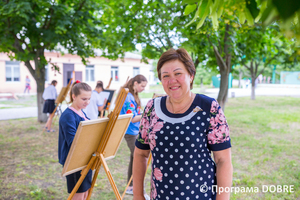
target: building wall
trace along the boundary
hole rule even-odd
[[[20,72],[19,81],[10,82],[6,81],[6,61],[10,61],[10,60],[6,54],[2,53],[0,53],[0,93],[21,93],[24,91],[25,87],[25,81],[27,74],[31,81],[31,91],[36,91],[36,84],[34,80],[26,66],[25,66],[23,62],[20,62]]]
[[[119,81],[113,81],[111,84],[110,89],[118,90],[126,82],[128,75],[131,79],[133,75],[133,67],[139,67],[140,73],[144,75],[148,79],[150,71],[151,66],[149,64],[141,63],[140,59],[134,58],[124,58],[124,63],[120,58],[114,61],[101,57],[97,57],[93,58],[89,58],[88,65],[94,65],[94,81],[87,82],[93,89],[96,85],[96,82],[99,80],[103,81],[105,89],[108,84],[111,77],[111,66],[117,66],[119,71]],[[59,71],[58,72],[51,69],[51,66],[48,66],[48,75],[47,73],[48,80],[45,84],[45,88],[50,84],[53,79],[58,81],[56,88],[59,93],[63,85],[63,64],[74,64],[74,71],[82,72],[82,81],[86,82],[86,66],[81,62],[81,58],[76,55],[72,55],[68,54],[62,55],[60,53],[50,52],[45,53],[46,58],[59,67]],[[5,53],[0,53],[0,93],[23,93],[25,86],[25,81],[27,74],[31,81],[31,93],[36,93],[36,82],[23,62],[20,62],[20,80],[15,82],[6,81],[6,61],[11,61]],[[148,83],[146,90],[150,89]]]

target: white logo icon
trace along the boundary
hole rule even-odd
[[[200,186],[200,192],[202,193],[206,193],[208,190],[208,186],[205,184],[204,184]]]

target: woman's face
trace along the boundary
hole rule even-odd
[[[144,91],[145,88],[147,84],[147,81],[142,81],[141,83],[135,82],[134,83],[134,90],[139,93],[143,91]]]
[[[90,102],[90,100],[92,92],[90,91],[80,90],[80,94],[78,96],[72,95],[73,99],[73,104],[75,104],[79,109],[83,109],[87,107],[87,106]]]
[[[166,63],[162,66],[161,71],[161,80],[163,87],[165,91],[171,98],[178,99],[184,98],[184,97],[190,90],[190,85],[194,77],[189,74],[185,67],[183,63],[178,60],[174,60]]]

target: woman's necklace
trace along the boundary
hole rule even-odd
[[[192,92],[192,97],[191,97],[189,102],[182,108],[180,110],[176,111],[175,110],[172,103],[170,99],[170,96],[169,98],[169,102],[171,105],[173,114],[176,114],[177,112],[177,114],[181,112],[182,111],[186,111],[186,108],[190,106],[194,99],[194,95]]]

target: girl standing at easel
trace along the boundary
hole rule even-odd
[[[51,129],[53,116],[52,115],[55,109],[55,101],[57,97],[57,92],[55,88],[57,84],[57,82],[58,81],[54,80],[50,83],[52,84],[46,88],[43,93],[43,98],[45,101],[43,109],[43,113],[49,114],[48,120],[47,121],[45,127],[48,133],[49,132],[55,132],[55,130]]]
[[[129,92],[127,96],[121,111],[120,114],[125,114],[132,113],[133,115],[132,121],[131,121],[124,137],[127,143],[127,145],[130,150],[130,160],[128,168],[128,171],[127,182],[129,182],[131,178],[132,174],[133,155],[134,155],[135,144],[136,138],[139,132],[140,121],[142,116],[140,111],[141,103],[138,93],[142,92],[145,88],[147,84],[147,79],[142,75],[136,75],[134,78],[130,79],[124,87],[129,89]],[[126,191],[126,194],[133,194],[133,184],[132,181]],[[146,199],[150,199],[148,195],[144,194]]]
[[[86,108],[90,101],[92,90],[88,84],[81,82],[77,80],[72,86],[70,93],[70,100],[72,105],[65,110],[62,114],[59,121],[59,134],[58,155],[60,164],[64,165],[77,130],[78,126],[81,121],[89,120],[86,115],[82,110],[82,109]],[[87,198],[89,189],[90,189],[92,181],[92,171],[90,170],[87,175],[83,181],[76,194],[74,195],[73,200],[84,200]],[[81,171],[66,176],[67,182],[68,193],[71,193],[81,175]]]

